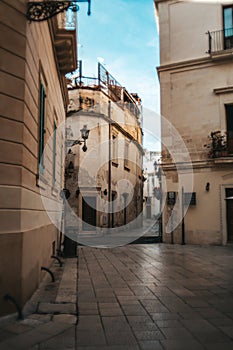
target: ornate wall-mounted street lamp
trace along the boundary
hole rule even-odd
[[[88,139],[90,130],[88,128],[87,130],[87,125],[84,125],[82,129],[80,130],[81,134],[81,138],[84,140],[80,140],[70,141],[72,143],[68,146],[71,147],[78,144],[79,145],[81,145],[83,142],[84,144],[82,148],[82,149],[85,153],[87,151],[86,140]],[[67,142],[69,142],[68,140]]]
[[[83,2],[87,2],[88,6],[87,15],[90,16],[91,12],[91,0],[62,0],[64,1],[56,0],[51,0],[47,1],[46,0],[42,1],[32,1],[28,2],[27,15],[26,15],[28,20],[31,21],[36,21],[38,22],[46,20],[62,12],[69,10],[75,12],[79,11],[79,7],[77,3]]]

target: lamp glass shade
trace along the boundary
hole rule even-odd
[[[80,130],[81,134],[81,136],[83,139],[84,140],[88,139],[89,134],[90,130],[87,129],[87,125],[84,125],[82,129]]]

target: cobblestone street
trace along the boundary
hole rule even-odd
[[[77,259],[67,259],[63,268],[54,267],[57,279],[53,288],[50,281],[34,297],[30,303],[31,310],[23,321],[0,322],[0,349],[65,349],[92,350],[96,349],[131,350],[155,350],[159,349],[174,350],[197,350],[201,349],[212,350],[222,349],[227,350],[233,348],[233,247],[208,247],[154,244],[150,245],[132,245],[111,249],[102,249],[79,247],[78,274],[76,270]],[[76,281],[78,286],[77,305],[76,302]]]

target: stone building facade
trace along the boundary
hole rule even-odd
[[[164,197],[163,228],[163,240],[170,242],[170,235],[173,230],[175,243],[210,244],[225,244],[233,241],[233,133],[233,8],[232,1],[204,2],[164,0],[155,0],[160,36],[160,64],[158,71],[161,88],[161,104],[162,124]],[[177,130],[191,159],[184,157],[183,147],[174,136]],[[175,224],[172,229],[167,226],[172,214]],[[175,204],[170,198],[175,194],[176,199]],[[182,212],[186,213],[182,226]],[[171,132],[171,123],[175,129]]]
[[[38,286],[45,273],[40,267],[49,267],[52,262],[51,256],[56,253],[58,238],[58,230],[50,221],[42,204],[40,191],[43,187],[43,177],[44,173],[50,173],[49,180],[53,189],[54,201],[59,195],[58,189],[60,178],[55,181],[57,175],[53,171],[53,164],[56,160],[56,170],[62,167],[58,154],[55,160],[53,155],[55,150],[51,150],[51,168],[44,169],[43,162],[43,149],[47,141],[61,122],[65,120],[68,101],[68,94],[64,74],[76,68],[76,30],[69,31],[58,26],[58,16],[43,22],[29,22],[26,17],[28,0],[3,0],[0,5],[1,11],[1,89],[0,168],[0,190],[1,194],[0,223],[0,315],[16,312],[14,306],[4,299],[5,295],[12,296],[21,308]],[[55,144],[58,153],[60,148]]]
[[[101,78],[97,79],[83,77],[81,82],[77,79],[78,85],[71,85],[69,91],[70,104],[67,122],[67,129],[72,132],[71,140],[79,139],[80,131],[85,124],[90,131],[87,143],[87,151],[83,152],[82,147],[78,145],[73,146],[67,156],[66,166],[68,172],[66,180],[66,186],[70,193],[69,203],[80,220],[78,226],[80,234],[100,231],[105,228],[118,228],[130,223],[133,227],[138,225],[133,221],[142,213],[142,158],[143,152],[142,145],[141,110],[138,97],[129,93],[114,80],[114,84],[104,80],[103,76],[110,76],[103,66],[99,65],[101,72]]]
[[[160,213],[160,185],[158,176],[157,171],[157,167],[159,160],[161,156],[160,152],[156,151],[150,151],[144,148],[143,167],[145,179],[143,192],[144,198],[144,204],[146,208],[144,215],[144,219],[154,219],[158,217]]]

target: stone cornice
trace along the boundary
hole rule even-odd
[[[135,139],[133,135],[132,135],[128,132],[119,124],[116,121],[101,113],[92,112],[83,110],[78,110],[80,111],[70,111],[67,116],[68,118],[71,116],[77,116],[84,115],[87,117],[96,117],[101,118],[112,125],[112,126],[129,140],[134,143],[141,153],[143,153],[143,148],[141,144]]]
[[[214,93],[217,94],[229,93],[233,92],[233,86],[228,86],[224,87],[218,88],[213,89]]]
[[[186,68],[199,66],[202,65],[210,65],[210,66],[218,64],[222,64],[222,62],[226,63],[227,60],[230,63],[228,64],[232,63],[232,60],[226,59],[224,56],[222,60],[213,60],[209,55],[208,57],[204,57],[196,59],[188,60],[186,61],[174,62],[167,64],[161,65],[158,67],[157,68],[158,73],[166,71],[170,71],[173,70]]]
[[[188,162],[178,163],[177,164],[171,163],[163,163],[161,164],[164,171],[171,171],[196,169],[205,168],[212,168],[214,167],[226,165],[227,166],[231,164],[232,166],[233,162],[233,157],[219,157],[221,158],[207,159],[209,160],[193,161],[192,163]]]

